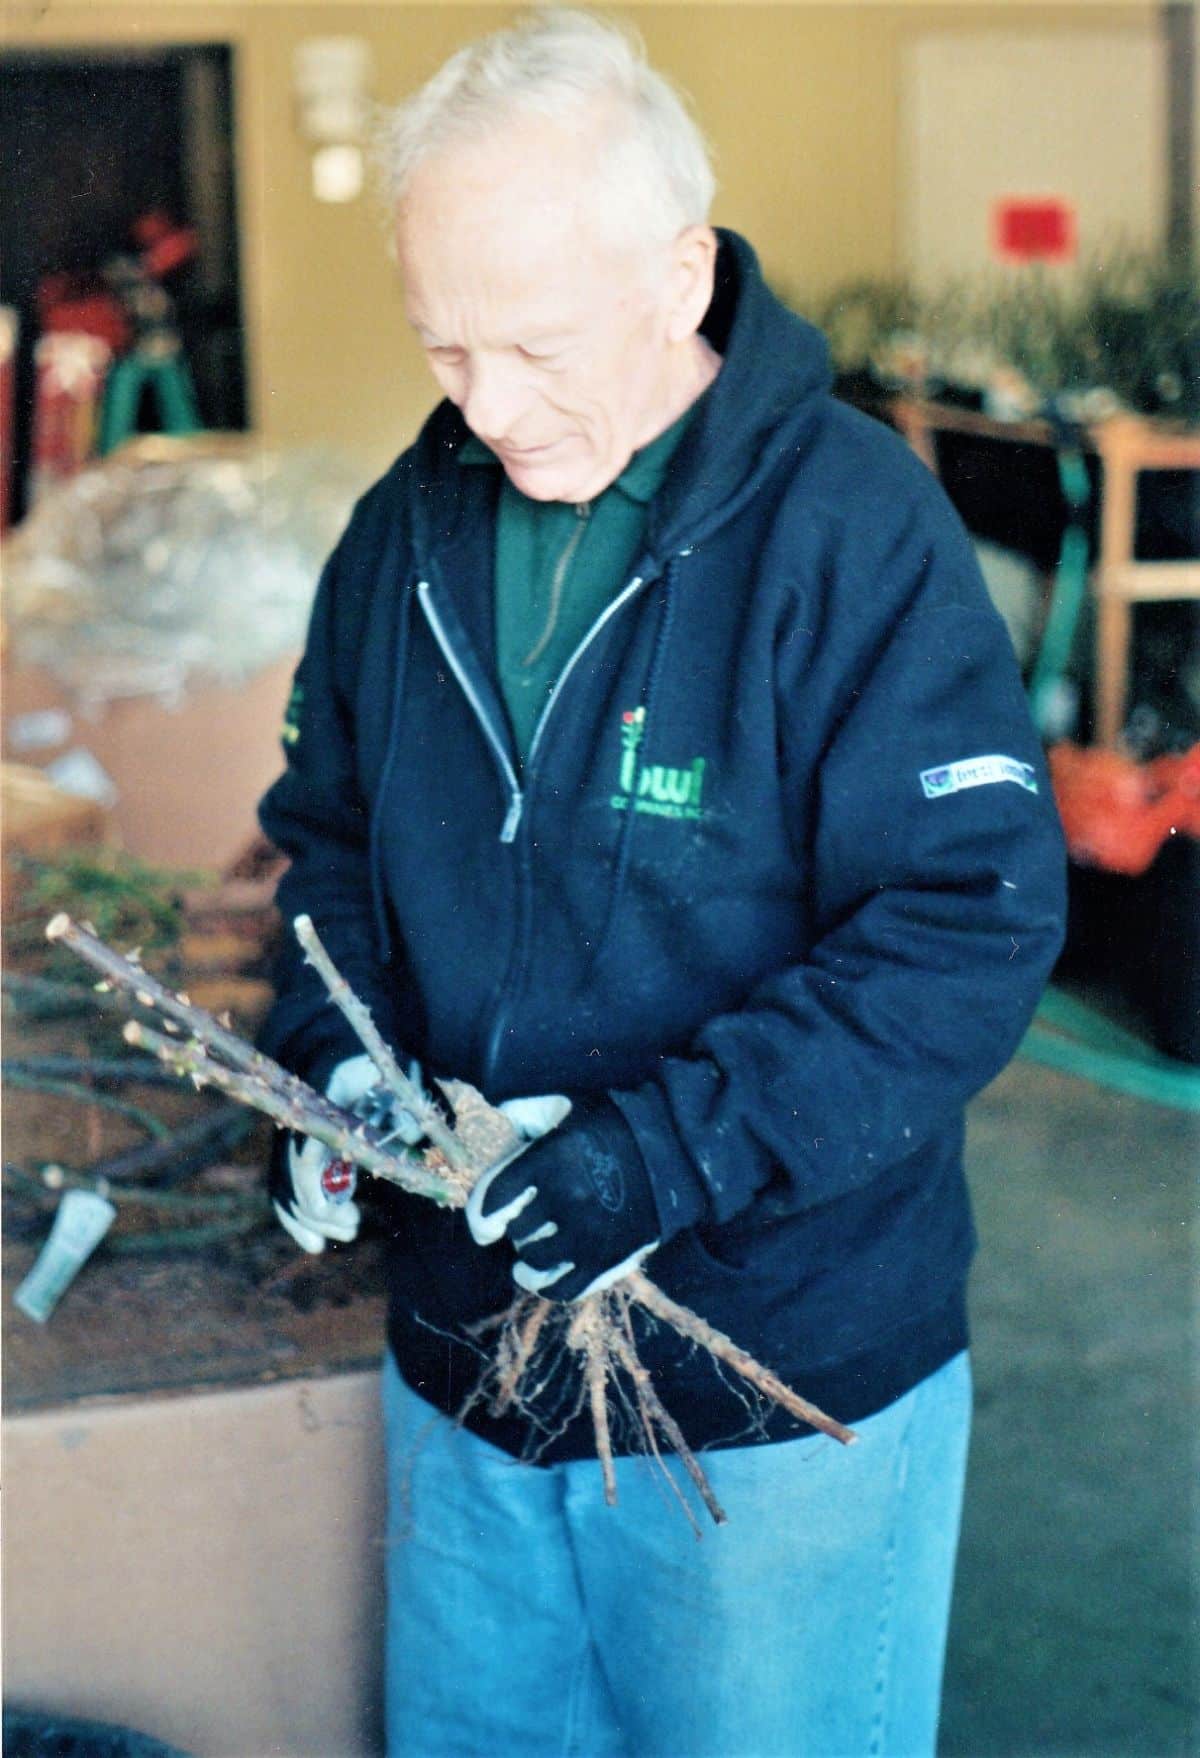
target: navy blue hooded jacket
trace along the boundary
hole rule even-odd
[[[964,1102],[1004,1066],[1022,1034],[1060,944],[1064,865],[1056,814],[1005,630],[987,598],[968,539],[935,480],[890,430],[832,400],[824,340],[771,296],[747,244],[724,233],[706,335],[724,359],[652,508],[645,556],[563,671],[520,774],[494,674],[492,580],[497,480],[456,462],[468,430],[448,403],[359,505],[321,580],[293,705],[286,771],[263,801],[263,828],[293,859],[279,892],[285,919],[306,910],[393,1045],[499,1099],[554,1091],[611,1093],[644,1156],[661,1216],[691,1221],[650,1260],[653,1278],[839,1418],[859,1420],[903,1393],[965,1345],[964,1283],[974,1241],[961,1162]],[[456,1413],[477,1381],[480,1359],[465,1330],[512,1300],[509,1247],[475,1248],[461,1216],[391,1192],[391,1343],[408,1382],[439,1408]],[[798,1433],[779,1412],[757,1425],[708,1362],[660,1330],[642,1341],[665,1400],[695,1446]],[[298,955],[287,955],[264,1046],[315,1083],[358,1046]],[[529,1423],[476,1410],[468,1425],[511,1452],[529,1446]],[[591,1451],[590,1422],[576,1417],[543,1450],[547,1461]],[[570,1407],[567,1376],[542,1397],[539,1446]]]

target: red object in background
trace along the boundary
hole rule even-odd
[[[55,332],[42,336],[34,348],[36,374],[29,501],[35,502],[45,490],[76,473],[94,453],[100,407],[112,351],[102,339],[84,332]]]
[[[114,355],[123,352],[131,341],[130,325],[119,300],[109,291],[91,280],[63,272],[44,276],[38,284],[37,297],[40,330],[42,334],[65,333],[90,335],[103,342]]]
[[[132,234],[141,254],[142,267],[152,278],[161,279],[194,257],[199,249],[199,237],[195,228],[178,226],[163,210],[156,209],[139,216],[132,226]]]
[[[1077,243],[1076,213],[1073,205],[1060,198],[1029,198],[1009,197],[995,203],[992,212],[992,233],[994,253],[1003,260],[1012,262],[1067,261],[1075,258]]]
[[[1135,877],[1147,871],[1162,846],[1173,835],[1185,834],[1200,839],[1200,743],[1181,755],[1167,755],[1141,765],[1118,753],[1100,748],[1086,749],[1065,742],[1050,749],[1049,763],[1055,796],[1071,856],[1080,863]]]

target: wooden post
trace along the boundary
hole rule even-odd
[[[1098,425],[1092,433],[1103,471],[1100,547],[1094,578],[1097,603],[1095,662],[1095,742],[1112,749],[1119,741],[1125,718],[1133,603],[1174,599],[1200,599],[1200,563],[1137,563],[1134,557],[1138,475],[1151,470],[1200,470],[1200,431],[1172,430],[1135,417],[1120,416]]]

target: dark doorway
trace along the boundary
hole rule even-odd
[[[0,296],[18,311],[14,513],[22,511],[34,391],[33,350],[39,331],[37,293],[44,276],[98,277],[114,256],[134,250],[133,233],[139,217],[155,210],[196,233],[196,252],[167,278],[174,318],[205,427],[243,430],[247,415],[234,178],[232,52],[227,46],[207,45],[136,50],[6,51],[0,58],[0,152],[6,173],[0,181]]]

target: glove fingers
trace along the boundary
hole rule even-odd
[[[289,1141],[287,1149],[288,1167],[293,1183],[299,1184],[305,1181],[319,1181],[324,1166],[331,1157],[331,1150],[313,1137],[295,1135]]]
[[[328,1240],[347,1245],[356,1238],[362,1215],[353,1200],[358,1176],[352,1163],[336,1155],[315,1138],[293,1135],[287,1142],[285,1153],[273,1161],[271,1196],[276,1214],[287,1232],[305,1252],[322,1252]]]
[[[277,1218],[285,1230],[304,1251],[311,1254],[319,1254],[325,1250],[326,1240],[322,1235],[305,1226],[276,1200],[273,1205]]]
[[[512,1276],[515,1284],[527,1292],[537,1294],[551,1287],[573,1271],[575,1267],[572,1262],[563,1262],[547,1269],[536,1269],[522,1261],[518,1261],[513,1268]]]
[[[548,1220],[533,1231],[522,1236],[513,1235],[512,1242],[515,1249],[518,1253],[524,1254],[528,1246],[547,1240],[557,1235],[558,1231],[557,1224]]]
[[[327,1238],[343,1244],[355,1239],[362,1218],[358,1207],[355,1203],[326,1204],[318,1207],[300,1202],[296,1206],[294,1212],[301,1224],[317,1231]]]
[[[519,1152],[485,1172],[472,1189],[466,1207],[466,1217],[474,1242],[480,1245],[492,1245],[504,1236],[510,1223],[537,1197],[536,1186],[529,1184],[522,1187],[518,1182],[511,1194],[505,1190],[501,1192],[498,1207],[485,1211],[484,1204],[494,1183],[519,1156]]]
[[[520,1247],[521,1255],[513,1269],[513,1278],[517,1285],[530,1292],[540,1292],[553,1289],[553,1298],[570,1302],[579,1301],[609,1288],[642,1264],[657,1247],[658,1240],[637,1249],[615,1265],[591,1277],[585,1268],[577,1270],[573,1263],[564,1263],[557,1256],[554,1247],[540,1244],[527,1251]],[[538,1239],[545,1239],[544,1231],[539,1230]]]
[[[572,1301],[580,1301],[591,1295],[605,1291],[642,1264],[657,1247],[659,1242],[657,1240],[638,1249],[621,1263],[603,1272],[590,1281],[579,1293],[569,1296]]]
[[[379,1070],[370,1056],[363,1053],[340,1062],[330,1076],[326,1089],[326,1095],[333,1103],[343,1106],[351,1106],[380,1081]]]
[[[528,1141],[538,1139],[562,1123],[572,1109],[570,1100],[559,1093],[505,1101],[498,1108],[523,1138]]]

